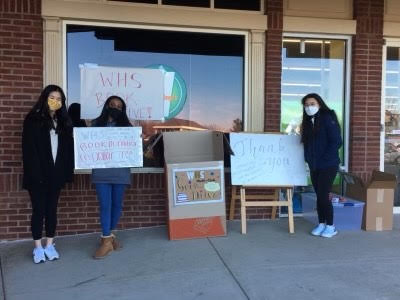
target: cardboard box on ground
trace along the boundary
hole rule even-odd
[[[229,145],[222,132],[208,131],[182,131],[180,132],[165,132],[161,134],[164,146],[165,172],[168,197],[168,224],[169,238],[173,240],[197,238],[213,236],[226,236],[226,218],[224,164],[224,143],[229,149]]]
[[[397,184],[396,175],[378,171],[373,171],[371,178],[368,183],[364,183],[360,177],[354,174],[348,173],[342,173],[344,184],[344,195],[365,202],[362,225],[363,230],[372,231],[392,230],[393,226],[393,211],[394,191]]]

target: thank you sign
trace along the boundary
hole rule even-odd
[[[230,144],[234,153],[231,157],[231,175],[232,185],[264,185],[277,186],[286,185],[307,186],[307,175],[304,157],[303,145],[300,141],[300,137],[295,135],[273,134],[236,133],[230,133]]]
[[[75,169],[111,168],[124,167],[143,167],[143,159],[142,140],[141,135],[142,131],[142,127],[93,127],[91,128],[74,128],[74,143]]]

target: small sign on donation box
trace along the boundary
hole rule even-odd
[[[173,169],[173,181],[174,205],[198,204],[205,203],[223,202],[224,200],[221,191],[223,192],[223,167],[192,168]]]
[[[126,167],[143,167],[143,157],[142,140],[141,136],[142,132],[142,127],[92,127],[90,128],[74,128],[74,147],[75,169],[111,168]]]

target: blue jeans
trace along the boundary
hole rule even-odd
[[[100,218],[103,236],[108,236],[111,234],[111,230],[115,229],[121,215],[122,209],[122,202],[124,193],[126,186],[125,184],[117,184],[99,183],[95,183],[96,191],[100,206]]]

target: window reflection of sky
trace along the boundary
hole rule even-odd
[[[336,49],[335,58],[328,58],[320,57],[315,51],[312,57],[302,57],[301,53],[292,50],[292,57],[287,57],[287,50],[284,45],[282,52],[282,79],[281,122],[281,130],[291,134],[300,133],[300,126],[302,119],[302,108],[301,101],[302,97],[309,93],[318,93],[324,100],[329,107],[335,111],[342,128],[343,135],[344,105],[345,69],[345,59],[337,53],[344,53],[345,42],[335,44]],[[340,151],[341,162],[344,163],[344,148],[342,147]],[[321,54],[325,52],[321,51]]]
[[[400,62],[397,60],[386,60],[386,75],[385,98],[385,103],[386,109],[394,113],[400,114],[400,78],[399,74],[400,68]]]
[[[76,32],[67,34],[67,63],[68,95],[69,103],[79,102],[80,88],[80,77],[79,64],[94,63],[104,66],[137,67],[144,67],[155,64],[164,64],[176,69],[184,79],[187,86],[187,99],[184,108],[176,118],[191,120],[205,126],[211,125],[220,129],[229,130],[232,126],[234,119],[242,119],[243,95],[243,57],[178,54],[119,51],[114,51],[114,42],[109,40],[100,40],[96,39],[93,32]]]
[[[387,46],[387,56],[384,75],[385,77],[385,97],[384,101],[385,105],[385,135],[384,158],[384,171],[392,173],[394,172],[398,172],[399,168],[400,156],[400,70],[399,47],[391,47]],[[397,195],[395,201],[395,206],[399,206],[399,195]]]
[[[344,59],[314,58],[290,58],[286,57],[286,48],[283,48],[282,55],[282,101],[281,106],[282,115],[281,117],[282,129],[284,131],[289,123],[293,124],[301,122],[302,112],[301,100],[303,96],[309,93],[318,93],[325,101],[330,108],[335,110],[339,120],[342,124],[343,117],[344,93]]]

